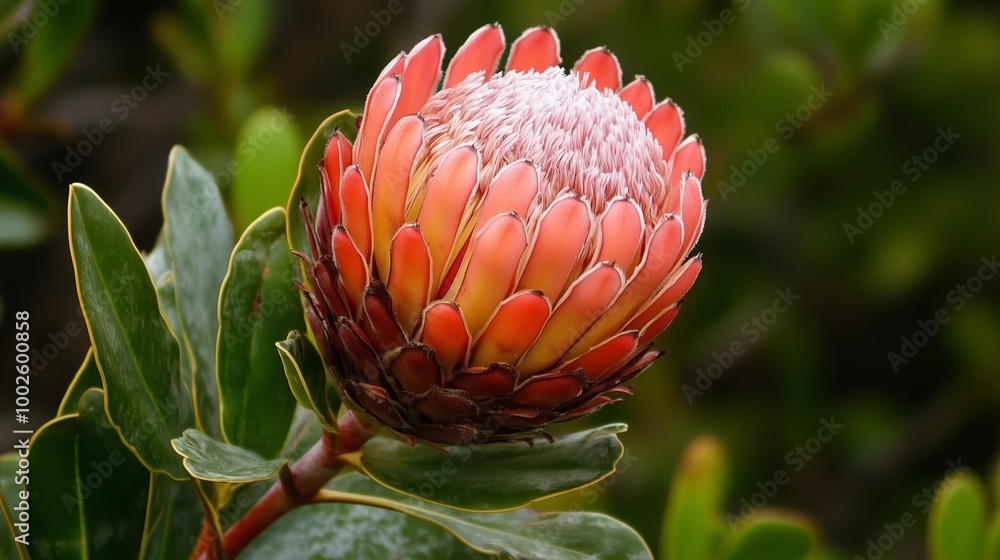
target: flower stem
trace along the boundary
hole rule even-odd
[[[290,467],[290,471],[273,484],[255,505],[224,534],[225,551],[228,558],[234,558],[265,530],[282,516],[313,498],[346,464],[339,459],[341,455],[357,451],[371,436],[370,432],[356,420],[352,413],[348,412],[338,420],[338,433],[324,432],[321,439]],[[201,560],[215,560],[210,534],[203,533],[192,557]]]

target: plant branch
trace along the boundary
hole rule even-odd
[[[342,455],[357,451],[371,436],[370,432],[356,420],[352,413],[348,412],[338,420],[338,433],[324,432],[320,440],[292,465],[289,472],[283,474],[247,513],[225,532],[223,537],[225,552],[229,558],[234,558],[265,530],[282,516],[296,508],[307,503],[347,464],[341,459]],[[214,560],[212,541],[200,540],[191,558],[201,560]]]

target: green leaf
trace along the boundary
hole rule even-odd
[[[543,513],[526,510],[490,514],[465,512],[438,506],[382,488],[355,472],[334,480],[329,489],[322,492],[317,500],[373,506],[403,513],[428,522],[449,532],[477,552],[503,558],[518,559],[577,560],[603,558],[622,560],[652,560],[652,555],[639,535],[627,525],[605,515],[587,512],[573,513]],[[297,535],[318,533],[316,526],[308,526],[308,531],[296,531]]]
[[[143,261],[123,224],[96,194],[86,186],[73,184],[69,199],[69,235],[78,291],[99,370],[107,392],[105,396],[112,425],[147,468],[179,480],[187,477],[179,458],[170,446],[170,441],[193,424],[190,398],[180,378],[179,349],[158,305],[155,289]]]
[[[25,108],[32,104],[49,86],[56,79],[78,50],[77,46],[97,11],[98,0],[75,0],[64,3],[51,4],[42,0],[37,0],[31,18],[38,17],[38,31],[30,38],[17,34],[20,40],[11,44],[16,54],[23,52],[20,71],[14,87],[15,100],[19,107]],[[46,25],[39,24],[44,19]]]
[[[40,558],[88,558],[133,557],[139,552],[150,474],[121,443],[118,435],[108,422],[101,390],[91,389],[80,398],[79,414],[63,417],[42,427],[31,442],[31,553]]]
[[[272,560],[276,558],[304,558],[331,560],[381,559],[404,557],[408,560],[472,560],[492,557],[476,553],[445,531],[433,525],[401,513],[379,508],[340,504],[318,504],[296,509],[284,516],[252,542],[240,556],[240,560]],[[364,487],[357,482],[364,477],[349,475],[334,480],[328,487],[334,489],[364,491]]]
[[[0,249],[17,248],[33,245],[45,239],[52,230],[55,216],[53,203],[50,197],[10,151],[0,147],[0,184],[3,188],[0,192]]]
[[[57,413],[57,417],[66,415],[76,413],[80,397],[88,390],[92,388],[102,388],[102,383],[99,370],[93,355],[93,348],[87,350],[88,351],[83,362],[75,375],[60,404]]]
[[[299,208],[300,200],[306,200],[315,215],[320,189],[320,177],[317,165],[323,160],[326,143],[338,128],[342,134],[353,142],[357,134],[356,123],[357,116],[346,109],[333,115],[324,120],[307,143],[300,159],[297,176],[286,207],[288,240],[291,248],[307,254],[310,250],[304,221]]]
[[[702,436],[691,443],[685,451],[672,482],[663,525],[660,553],[662,558],[670,560],[700,560],[712,557],[721,543],[721,532],[720,511],[727,481],[725,453],[720,443],[711,436]]]
[[[591,485],[612,474],[624,448],[616,435],[626,429],[625,424],[615,424],[558,438],[552,443],[538,442],[531,446],[524,443],[460,446],[445,446],[443,451],[426,446],[412,446],[398,440],[381,437],[372,438],[362,448],[359,467],[376,481],[387,487],[424,500],[459,509],[482,511],[497,511],[517,509],[533,502]]]
[[[227,269],[228,260],[234,246],[232,228],[226,213],[220,193],[211,175],[178,146],[171,151],[165,188],[163,194],[164,233],[169,257],[174,274],[178,317],[181,325],[181,332],[177,333],[186,357],[192,366],[195,415],[199,428],[214,437],[220,437],[218,402],[215,368],[216,341],[219,325],[217,314],[220,288]]]
[[[985,537],[985,547],[984,560],[1000,560],[1000,511],[996,511],[993,515],[988,527]]]
[[[206,12],[205,16],[208,21],[215,53],[229,77],[235,81],[242,81],[250,73],[266,45],[274,18],[273,2],[269,0],[245,3],[199,3]]]
[[[295,399],[283,375],[282,359],[274,349],[275,343],[284,339],[290,329],[304,329],[302,309],[295,281],[296,267],[284,236],[284,210],[275,208],[263,215],[246,230],[234,249],[219,301],[218,361],[217,365],[222,427],[226,442],[252,450],[265,457],[272,458],[278,455],[288,434],[295,408]]]
[[[184,482],[176,482],[163,475],[152,475],[150,485],[146,519],[142,535],[142,548],[138,557],[142,560],[169,560],[189,558],[197,542],[201,529],[203,514],[198,497],[190,481]]]
[[[174,439],[173,445],[177,453],[184,457],[184,466],[192,476],[202,480],[231,483],[250,482],[272,478],[287,461],[278,459],[268,461],[250,450],[217,441],[202,433],[195,430],[186,430],[182,438]]]
[[[162,277],[168,273],[172,274],[173,268],[173,264],[167,249],[164,231],[165,230],[161,229],[153,249],[146,254],[144,258],[148,271],[155,282],[159,282]]]
[[[170,13],[168,20],[171,28],[168,35],[159,39],[165,42],[164,46],[179,63],[194,64],[189,70],[198,82],[212,82],[215,89],[228,92],[230,97],[227,101],[231,104],[239,103],[232,99],[232,89],[246,81],[267,42],[273,19],[273,7],[271,1],[247,3],[233,2],[201,2],[197,0],[185,0],[177,4],[179,18]],[[193,54],[198,60],[190,61]]]
[[[412,560],[480,558],[484,556],[517,559],[577,560],[601,558],[624,560],[652,558],[648,548],[631,528],[607,516],[591,513],[539,513],[526,510],[495,514],[472,514],[432,505],[385,489],[355,472],[337,478],[329,486],[344,503],[326,503],[298,509],[285,516],[253,542],[241,555],[241,559],[260,560],[277,557],[340,559],[397,557],[401,550]],[[458,549],[459,540],[473,551]],[[369,508],[348,503],[370,505],[381,509]],[[391,512],[405,513],[410,519]],[[449,538],[445,531],[458,539]]]
[[[276,344],[290,389],[300,405],[308,410],[314,412],[323,429],[329,432],[337,432],[337,421],[334,409],[339,403],[331,404],[328,400],[324,367],[320,357],[310,340],[301,336],[298,331],[288,333],[287,339]]]
[[[162,229],[153,250],[145,256],[146,265],[154,282],[158,300],[164,315],[172,332],[176,334],[182,333],[183,328],[180,321],[174,273],[172,268],[173,264],[167,249],[164,232]],[[182,357],[180,361],[180,369],[181,379],[187,391],[193,394],[193,365],[191,361]]]
[[[298,162],[303,147],[301,134],[291,116],[284,110],[274,107],[265,107],[254,112],[243,125],[238,134],[233,152],[233,168],[226,168],[232,177],[232,197],[235,223],[240,231],[265,211],[276,206],[284,206],[290,189],[295,180]]]
[[[182,331],[177,304],[176,287],[173,269],[173,263],[167,247],[167,243],[164,229],[161,229],[153,249],[144,256],[144,261],[156,288],[159,303],[164,312],[172,331],[180,334]]]
[[[809,523],[804,520],[788,516],[778,516],[774,514],[762,514],[737,530],[726,558],[728,560],[758,560],[764,558],[771,560],[803,560],[808,556],[813,547],[815,532]]]
[[[928,531],[929,560],[977,559],[983,557],[986,526],[986,506],[985,491],[978,478],[970,474],[958,472],[952,474],[944,482],[935,499],[930,514]]]
[[[47,216],[38,212],[16,200],[12,200],[7,193],[0,193],[0,245],[0,249],[20,248],[33,245],[42,241],[47,237],[51,227],[47,220]]]
[[[199,28],[184,15],[164,11],[158,14],[151,22],[150,33],[159,46],[169,57],[172,63],[187,80],[200,90],[208,90],[211,86],[211,80],[218,76],[218,67],[212,59],[203,30]]]
[[[20,560],[25,560],[29,559],[27,547],[19,541],[15,540],[16,536],[21,535],[23,531],[15,529],[14,524],[21,521],[13,515],[23,510],[20,493],[23,489],[22,485],[16,483],[17,473],[20,458],[17,452],[11,452],[0,456],[0,516],[3,522],[0,528],[0,557],[12,560],[16,558]],[[27,527],[29,534],[28,541],[30,544],[30,523]],[[30,502],[28,511],[30,516]],[[16,506],[20,510],[13,510]]]

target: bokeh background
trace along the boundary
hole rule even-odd
[[[77,303],[65,228],[67,185],[75,180],[92,186],[122,218],[140,248],[150,248],[160,227],[160,195],[170,146],[182,143],[217,176],[239,228],[270,205],[282,204],[296,172],[300,150],[323,117],[346,107],[360,112],[367,89],[388,58],[439,31],[452,53],[475,28],[500,21],[509,43],[527,27],[548,23],[558,30],[566,65],[593,46],[606,45],[620,57],[626,80],[638,73],[652,79],[658,96],[676,100],[707,147],[708,223],[700,244],[706,267],[675,323],[658,343],[669,353],[635,382],[636,395],[583,423],[629,422],[627,465],[595,494],[565,496],[544,507],[605,511],[634,525],[655,549],[670,482],[685,447],[700,434],[715,434],[730,457],[726,512],[733,514],[781,469],[790,476],[766,505],[799,512],[815,520],[828,558],[865,557],[867,544],[908,511],[918,518],[884,558],[924,559],[926,515],[912,500],[957,464],[993,479],[1000,403],[1000,280],[988,266],[1000,248],[1000,4],[984,1],[901,0],[562,1],[378,0],[372,2],[241,0],[152,2],[0,1],[0,163],[0,357],[12,364],[14,311],[29,310],[38,353],[32,391],[32,424],[50,419],[89,345]],[[823,420],[843,426],[816,447]],[[0,420],[6,450],[12,412]],[[13,371],[1,381],[5,396],[13,391]],[[290,116],[275,128],[274,111]]]

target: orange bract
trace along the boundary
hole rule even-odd
[[[703,146],[695,134],[685,139],[683,114],[671,100],[656,103],[651,84],[641,76],[623,87],[618,59],[604,48],[588,50],[569,73],[560,68],[559,39],[550,28],[530,28],[512,45],[504,72],[495,72],[506,43],[499,25],[482,27],[459,49],[441,80],[444,45],[436,35],[390,61],[368,94],[355,145],[336,132],[320,165],[323,185],[315,222],[305,209],[312,251],[306,300],[311,326],[345,402],[358,413],[403,435],[441,443],[478,443],[535,437],[549,423],[579,417],[616,401],[607,394],[628,392],[619,386],[641,372],[660,354],[649,347],[676,315],[679,303],[702,267],[699,257],[688,258],[704,226],[705,207],[700,183],[705,167]]]

